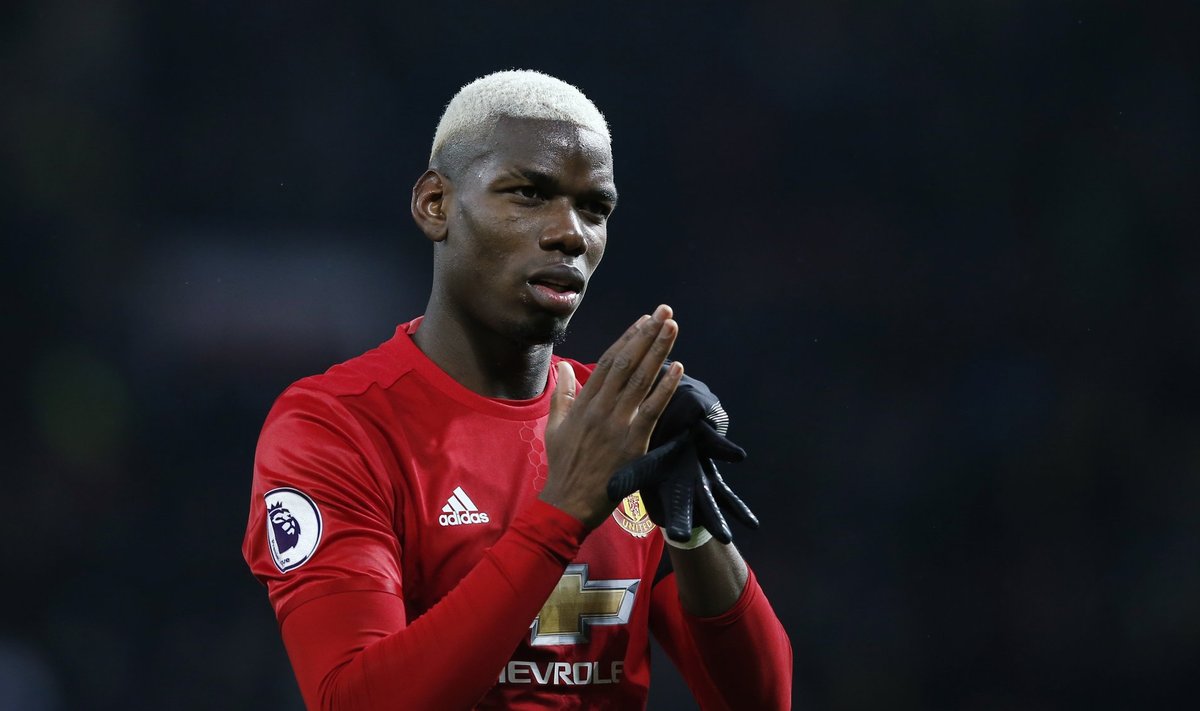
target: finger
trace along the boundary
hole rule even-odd
[[[664,499],[667,518],[664,528],[668,537],[677,541],[686,541],[690,539],[693,527],[694,515],[693,503],[697,482],[703,480],[703,472],[700,468],[695,449],[690,437],[686,437],[677,464],[673,469],[672,474],[659,488]]]
[[[724,504],[723,508],[729,512],[743,524],[752,529],[757,529],[760,521],[748,506],[732,489],[722,478],[714,462],[702,458],[701,463],[710,487],[718,499]]]
[[[639,332],[640,327],[652,317],[649,315],[643,315],[632,324],[601,356],[577,399],[581,403],[589,401],[602,386],[617,355],[629,340],[635,337]]]
[[[688,541],[691,537],[694,521],[693,503],[697,480],[703,479],[696,474],[690,472],[682,476],[678,476],[668,480],[661,487],[664,495],[670,500],[666,508],[668,515],[667,523],[665,527],[666,535],[673,540],[681,542]]]
[[[718,433],[711,423],[706,420],[702,420],[693,427],[693,431],[697,437],[697,446],[700,452],[704,455],[717,460],[734,463],[743,461],[747,455],[744,449],[726,437]]]
[[[639,490],[648,489],[661,483],[671,473],[674,463],[686,448],[686,434],[652,450],[618,470],[610,479],[607,486],[607,492],[610,499],[615,502]]]
[[[660,526],[664,526],[667,521],[667,515],[664,511],[659,486],[642,491],[641,499],[646,512],[649,517],[654,524]]]
[[[657,422],[673,396],[684,372],[684,365],[679,361],[675,361],[669,366],[665,375],[659,380],[650,393],[641,403],[631,424],[630,433],[639,442],[648,442]]]
[[[557,382],[551,397],[551,401],[547,424],[547,429],[554,429],[560,424],[572,407],[576,394],[576,381],[574,371],[570,364],[564,361],[559,361],[556,365]]]
[[[700,485],[696,487],[696,505],[699,510],[699,523],[705,527],[717,540],[724,544],[732,543],[732,533],[716,501],[705,477],[701,477]],[[705,462],[710,460],[701,460],[701,466]]]
[[[658,379],[666,358],[670,353],[678,335],[678,323],[669,318],[664,321],[660,330],[631,372],[626,385],[619,394],[615,407],[619,412],[632,413],[638,408]]]
[[[642,361],[668,323],[672,323],[670,306],[660,305],[649,320],[642,322],[632,337],[625,341],[607,364],[607,368],[602,385],[597,389],[592,399],[598,402],[605,409],[615,408],[619,397],[625,390],[632,375],[637,372]],[[640,389],[643,396],[653,382],[644,382],[640,377],[635,379],[634,388]],[[669,327],[677,329],[677,324]],[[657,365],[661,365],[661,358]]]

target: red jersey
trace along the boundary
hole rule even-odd
[[[254,574],[267,586],[303,696],[311,708],[644,708],[649,682],[649,634],[652,626],[704,704],[720,708],[726,684],[709,673],[700,626],[730,642],[727,629],[753,607],[764,608],[776,628],[768,632],[788,643],[753,577],[735,608],[719,618],[690,618],[680,609],[671,583],[652,589],[664,542],[633,496],[589,535],[578,520],[536,499],[547,475],[544,432],[556,376],[553,366],[543,395],[528,401],[493,400],[467,390],[429,360],[410,340],[421,319],[400,326],[394,337],[376,349],[288,388],[269,413],[257,449],[250,512],[243,552]],[[592,368],[568,360],[582,385]],[[742,682],[756,683],[762,669],[738,675]],[[768,674],[778,671],[781,659],[768,661]],[[709,650],[726,658],[731,649]]]

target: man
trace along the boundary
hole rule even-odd
[[[616,205],[609,132],[601,113],[575,87],[534,71],[492,73],[464,87],[448,105],[436,132],[429,167],[413,188],[412,215],[434,248],[434,282],[425,315],[400,326],[393,338],[374,350],[290,387],[275,404],[260,435],[244,554],[255,575],[266,584],[303,697],[313,709],[644,708],[649,680],[648,634],[653,629],[704,708],[776,708],[790,705],[791,652],[786,634],[735,547],[706,540],[704,531],[668,551],[674,572],[655,582],[665,540],[631,495],[616,510],[605,489],[614,472],[645,454],[652,432],[683,374],[680,363],[661,369],[679,330],[667,305],[637,320],[592,368],[552,355],[605,250],[607,220]]]

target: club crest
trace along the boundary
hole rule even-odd
[[[263,498],[267,509],[266,526],[270,551],[276,565],[282,573],[298,567],[311,558],[321,540],[322,522],[319,510],[311,498],[299,490],[287,487],[270,490]]]
[[[648,517],[639,491],[634,493],[624,498],[621,503],[613,512],[612,516],[619,526],[633,536],[640,538],[647,536],[656,526]]]

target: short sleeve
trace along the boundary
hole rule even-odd
[[[335,396],[294,385],[279,398],[266,419],[256,450],[249,515],[242,553],[256,578],[266,586],[279,623],[301,604],[329,594],[353,591],[376,591],[401,596],[400,547],[395,527],[396,497],[375,447],[358,420]]]

